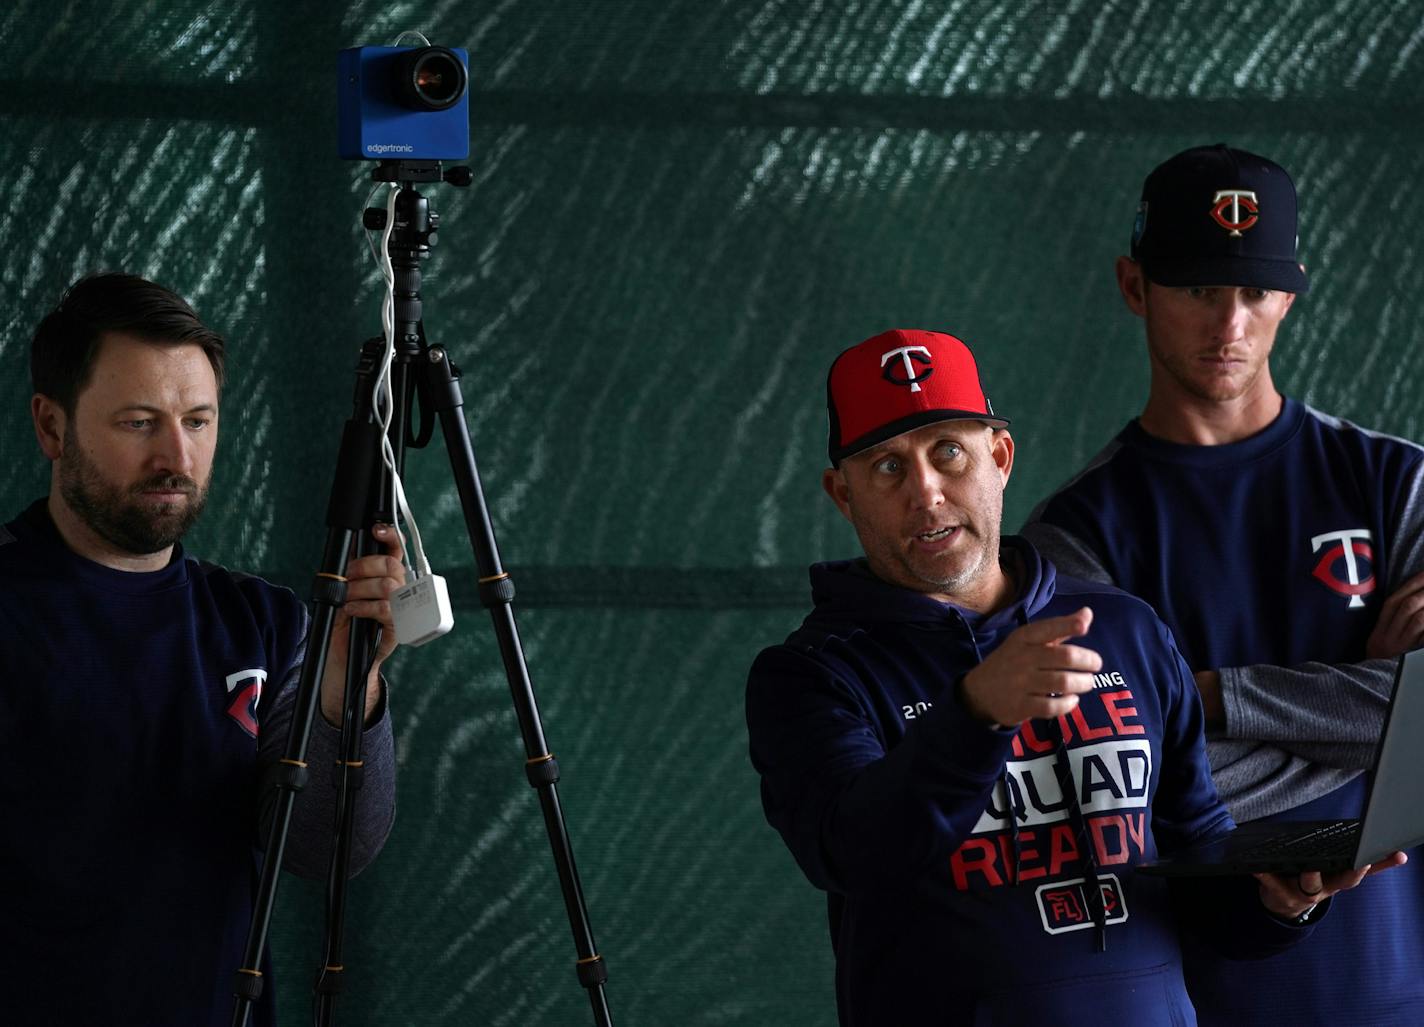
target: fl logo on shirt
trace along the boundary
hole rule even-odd
[[[1311,538],[1312,552],[1321,554],[1312,572],[1313,576],[1325,586],[1348,600],[1348,608],[1364,608],[1364,597],[1375,590],[1370,532],[1364,528],[1326,532]]]

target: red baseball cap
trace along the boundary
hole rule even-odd
[[[998,429],[1007,426],[1010,421],[996,416],[981,386],[977,364],[966,343],[948,334],[922,330],[895,329],[878,334],[842,352],[831,365],[827,383],[829,422],[829,458],[836,468],[843,459],[886,440],[928,424],[946,420],[978,420]]]

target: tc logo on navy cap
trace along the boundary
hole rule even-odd
[[[1214,204],[1210,211],[1211,217],[1234,236],[1241,236],[1243,232],[1256,224],[1258,220],[1258,202],[1256,192],[1242,189],[1217,190],[1213,200]]]
[[[1145,179],[1132,235],[1131,254],[1152,282],[1168,286],[1244,286],[1299,293],[1308,291],[1309,283],[1297,259],[1297,198],[1294,184],[1284,168],[1263,157],[1220,144],[1184,150],[1158,165]]]

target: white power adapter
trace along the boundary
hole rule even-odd
[[[453,625],[453,615],[445,579],[438,575],[426,574],[392,593],[390,599],[397,640],[401,645],[420,646],[448,632]]]

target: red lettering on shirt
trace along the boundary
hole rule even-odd
[[[1071,711],[1070,715],[1077,729],[1079,738],[1084,741],[1091,741],[1113,735],[1113,730],[1111,726],[1104,726],[1097,728],[1093,728],[1088,725],[1081,703]]]
[[[970,874],[981,874],[984,882],[993,887],[1003,886],[1006,882],[995,867],[997,859],[994,843],[988,838],[972,838],[965,841],[951,856],[951,863],[956,889],[968,890]]]
[[[1123,690],[1104,694],[1100,697],[1118,735],[1138,735],[1146,733],[1146,729],[1141,723],[1131,724],[1126,723],[1125,718],[1136,718],[1140,715],[1134,706],[1122,706],[1118,705],[1132,699],[1131,691]]]
[[[1144,814],[1138,814],[1127,814],[1126,819],[1127,827],[1130,838],[1135,843],[1137,854],[1145,854],[1145,821]]]
[[[1017,878],[1019,882],[1046,876],[1048,872],[1047,868],[1042,864],[1040,852],[1031,846],[1036,838],[1035,831],[1021,831],[1019,836],[1020,842],[1019,869]]]
[[[1110,815],[1089,818],[1089,826],[1099,866],[1127,863],[1129,857],[1125,824],[1121,815]]]
[[[1050,837],[1050,850],[1049,873],[1055,875],[1062,873],[1065,865],[1080,858],[1080,854],[1074,832],[1068,824],[1060,823],[1053,826]]]
[[[1037,753],[1045,753],[1050,751],[1055,747],[1053,742],[1039,739],[1031,721],[1025,721],[1021,726],[1018,734],[1015,738],[1016,743],[1019,739],[1023,739],[1023,744]]]

